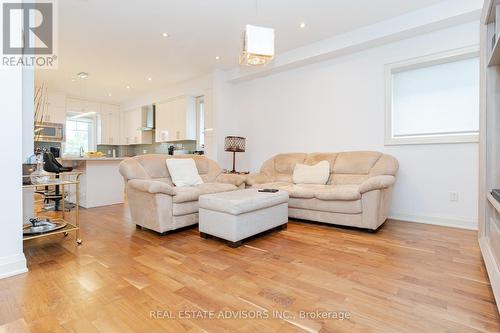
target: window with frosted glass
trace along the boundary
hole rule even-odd
[[[407,140],[412,144],[412,138],[419,139],[425,144],[425,138],[434,138],[434,141],[439,142],[439,138],[447,138],[449,142],[453,142],[453,137],[477,137],[479,126],[479,60],[476,56],[463,59],[441,60],[437,63],[419,64],[401,68],[393,68],[391,72],[391,95],[390,120],[391,139],[397,139]]]

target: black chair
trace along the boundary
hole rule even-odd
[[[70,172],[74,169],[71,167],[65,167],[59,163],[51,152],[44,152],[43,155],[44,166],[44,170],[48,172],[54,173],[56,174],[55,178],[59,178],[61,173],[66,172]],[[54,193],[49,192],[48,187],[45,188],[46,192],[45,193],[45,200],[46,204],[49,200],[52,200],[56,203],[54,208],[57,212],[59,209],[59,205],[60,201],[64,199],[60,193],[60,186],[56,184]]]

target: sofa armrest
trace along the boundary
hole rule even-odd
[[[387,188],[391,186],[395,183],[395,177],[391,175],[381,175],[377,176],[371,177],[361,183],[359,189],[360,193],[363,193],[374,190],[378,190]]]
[[[238,187],[244,183],[245,183],[246,179],[246,175],[234,174],[226,174],[222,173],[216,178],[216,182],[223,183],[231,184],[236,186]]]
[[[161,193],[172,196],[177,195],[174,187],[160,181],[151,180],[147,179],[133,179],[128,181],[128,184],[133,188],[140,191],[152,193],[152,194]]]
[[[252,186],[266,183],[271,182],[271,180],[266,174],[262,173],[254,173],[256,174],[251,174],[247,175],[246,179],[246,183],[248,186]]]

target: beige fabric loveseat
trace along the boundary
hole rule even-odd
[[[377,152],[367,151],[358,151],[354,152],[326,153],[294,153],[277,155],[265,162],[262,166],[260,173],[248,176],[246,182],[248,186],[259,188],[273,188],[287,191],[290,197],[289,202],[289,217],[327,223],[357,227],[375,230],[387,219],[395,176],[398,169],[398,162],[394,157]],[[296,163],[312,165],[324,160],[328,161],[330,165],[330,177],[326,185],[305,185],[293,184],[292,176]]]
[[[173,157],[162,154],[150,154],[138,156],[124,160],[120,165],[119,171],[126,181],[127,196],[132,220],[136,225],[162,233],[198,223],[198,199],[200,195],[205,194],[232,191],[244,186],[245,177],[237,175],[223,174],[217,163],[203,156],[195,155],[179,155],[174,158],[194,158],[199,174],[205,183],[194,187],[176,187],[172,182],[165,160]]]

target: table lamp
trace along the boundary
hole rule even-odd
[[[225,151],[232,152],[233,152],[233,167],[232,171],[229,172],[231,173],[236,173],[235,166],[235,153],[238,152],[245,152],[245,139],[244,137],[232,136],[228,136],[226,137],[225,138],[225,143],[224,147]]]

